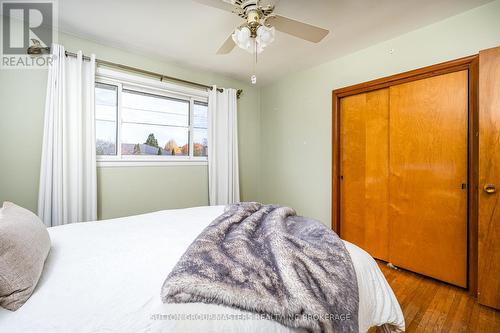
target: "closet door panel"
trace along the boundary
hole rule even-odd
[[[398,85],[390,86],[390,122],[389,129],[390,137],[389,218],[390,224],[389,245],[390,261],[398,266],[436,278],[466,288],[467,254],[467,191],[464,187],[467,182],[467,140],[468,118],[468,71],[464,70]]]
[[[500,200],[498,191],[500,187],[500,47],[479,52],[479,125],[480,129],[479,140],[479,202],[478,263],[478,300],[482,304],[500,309]]]
[[[341,225],[340,229],[342,238],[359,246],[375,257],[384,260],[388,260],[388,209],[387,205],[388,195],[388,108],[389,98],[388,89],[374,91],[342,98],[340,102],[341,116],[341,173],[342,177],[341,186]]]

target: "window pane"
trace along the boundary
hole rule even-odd
[[[193,131],[193,156],[207,156],[208,154],[208,131],[209,130],[205,129],[194,128]]]
[[[188,128],[167,126],[150,125],[131,123],[122,123],[122,155],[177,155],[184,156],[189,155],[189,151]]]
[[[187,101],[172,99],[161,96],[148,94],[127,90],[123,90],[122,95],[122,120],[126,122],[146,124],[152,124],[176,126],[189,126],[189,102]]]
[[[194,103],[193,118],[193,126],[199,128],[208,128],[208,106],[206,103],[196,102]]]
[[[208,105],[205,103],[195,102],[193,112],[193,156],[208,156],[208,129],[207,131],[208,123]]]
[[[117,122],[117,92],[118,90],[116,86],[106,84],[96,83],[95,90],[95,101],[96,123],[96,155],[116,155],[116,144],[117,130],[116,126]]]

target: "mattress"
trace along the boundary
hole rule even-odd
[[[286,327],[278,323],[244,311],[224,306],[200,303],[182,304],[163,304],[160,299],[160,289],[166,277],[186,249],[201,231],[224,210],[222,206],[213,206],[164,211],[109,220],[73,224],[49,228],[52,245],[42,276],[31,298],[16,313],[0,308],[0,332],[39,333],[83,333],[118,332],[123,333],[158,332],[299,332],[299,330]],[[404,319],[399,305],[391,289],[376,263],[366,252],[352,244],[345,242],[353,262],[359,286],[359,332],[366,332],[369,327],[384,325],[384,331],[404,331]]]

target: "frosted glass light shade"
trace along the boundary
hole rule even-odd
[[[237,45],[241,48],[251,52],[252,50],[252,41],[250,29],[247,27],[241,27],[243,28],[236,29],[232,35],[232,38],[236,45]]]
[[[274,41],[275,33],[275,28],[273,27],[267,27],[262,25],[257,29],[257,33],[256,42],[263,48],[264,48],[269,45]]]

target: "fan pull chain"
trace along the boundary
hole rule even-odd
[[[251,77],[251,82],[254,86],[257,82],[256,70],[258,57],[257,47],[257,43],[254,43],[254,52],[255,56],[254,60],[253,73],[254,73]]]

